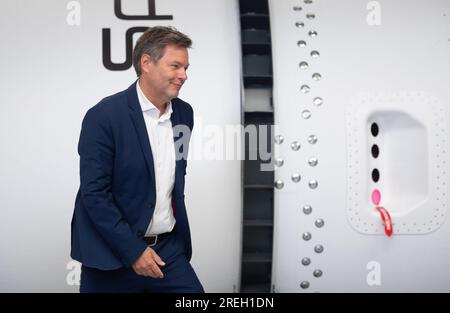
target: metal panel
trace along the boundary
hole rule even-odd
[[[283,188],[274,190],[274,253],[272,281],[276,292],[393,292],[450,291],[450,226],[446,216],[449,187],[447,154],[450,95],[447,84],[450,80],[449,2],[444,0],[422,1],[376,1],[342,0],[283,1],[269,0],[272,43],[274,88],[273,95],[275,122],[285,141],[277,146],[276,157],[283,159],[284,164],[276,169],[275,180],[283,181]],[[382,193],[381,204],[392,212],[392,219],[395,224],[393,236],[389,238],[384,234],[382,221],[371,201],[371,192],[376,186]],[[369,148],[375,143],[379,144],[380,158],[374,159]],[[369,133],[373,122],[379,123],[379,134],[376,139]],[[300,142],[302,148],[295,152],[290,146],[295,141]],[[380,179],[375,183],[372,172],[377,167]],[[293,174],[300,174],[301,180],[294,183]]]

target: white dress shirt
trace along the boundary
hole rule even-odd
[[[139,82],[136,84],[138,97],[142,111],[151,147],[154,164],[156,188],[156,202],[153,216],[146,232],[146,236],[159,234],[171,231],[176,223],[173,213],[172,202],[172,193],[175,182],[175,149],[174,145],[172,124],[170,119],[172,112],[172,102],[167,103],[165,112],[160,117],[160,112],[158,108],[152,104],[140,89]]]

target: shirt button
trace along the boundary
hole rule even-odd
[[[139,237],[143,236],[143,232],[139,230],[138,232],[137,230],[137,234]]]

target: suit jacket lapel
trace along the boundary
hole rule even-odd
[[[176,99],[172,100],[172,111],[171,118],[172,128],[174,128],[181,123],[179,109],[177,105]],[[179,136],[176,136],[175,131],[174,134],[174,138],[175,150],[176,162],[175,179],[175,183],[176,185],[176,180],[180,177],[179,175],[183,174],[183,166],[182,161],[181,159],[177,159],[179,154],[180,153],[176,151],[177,147],[175,143]]]
[[[128,104],[130,108],[130,113],[136,132],[138,136],[141,148],[153,183],[152,185],[156,187],[154,168],[154,162],[151,148],[147,130],[144,119],[141,107],[138,99],[136,87],[136,82],[130,86],[126,92],[128,99]],[[156,188],[154,191],[156,192]]]

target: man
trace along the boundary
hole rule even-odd
[[[190,233],[184,199],[187,147],[193,125],[193,110],[189,104],[176,97],[187,78],[186,72],[189,66],[188,51],[192,43],[187,36],[170,27],[151,27],[138,39],[133,55],[133,64],[139,79],[126,90],[106,98],[89,110],[83,120],[78,149],[80,157],[80,188],[77,195],[72,222],[72,258],[82,263],[80,292],[205,292],[189,262],[192,254]]]

